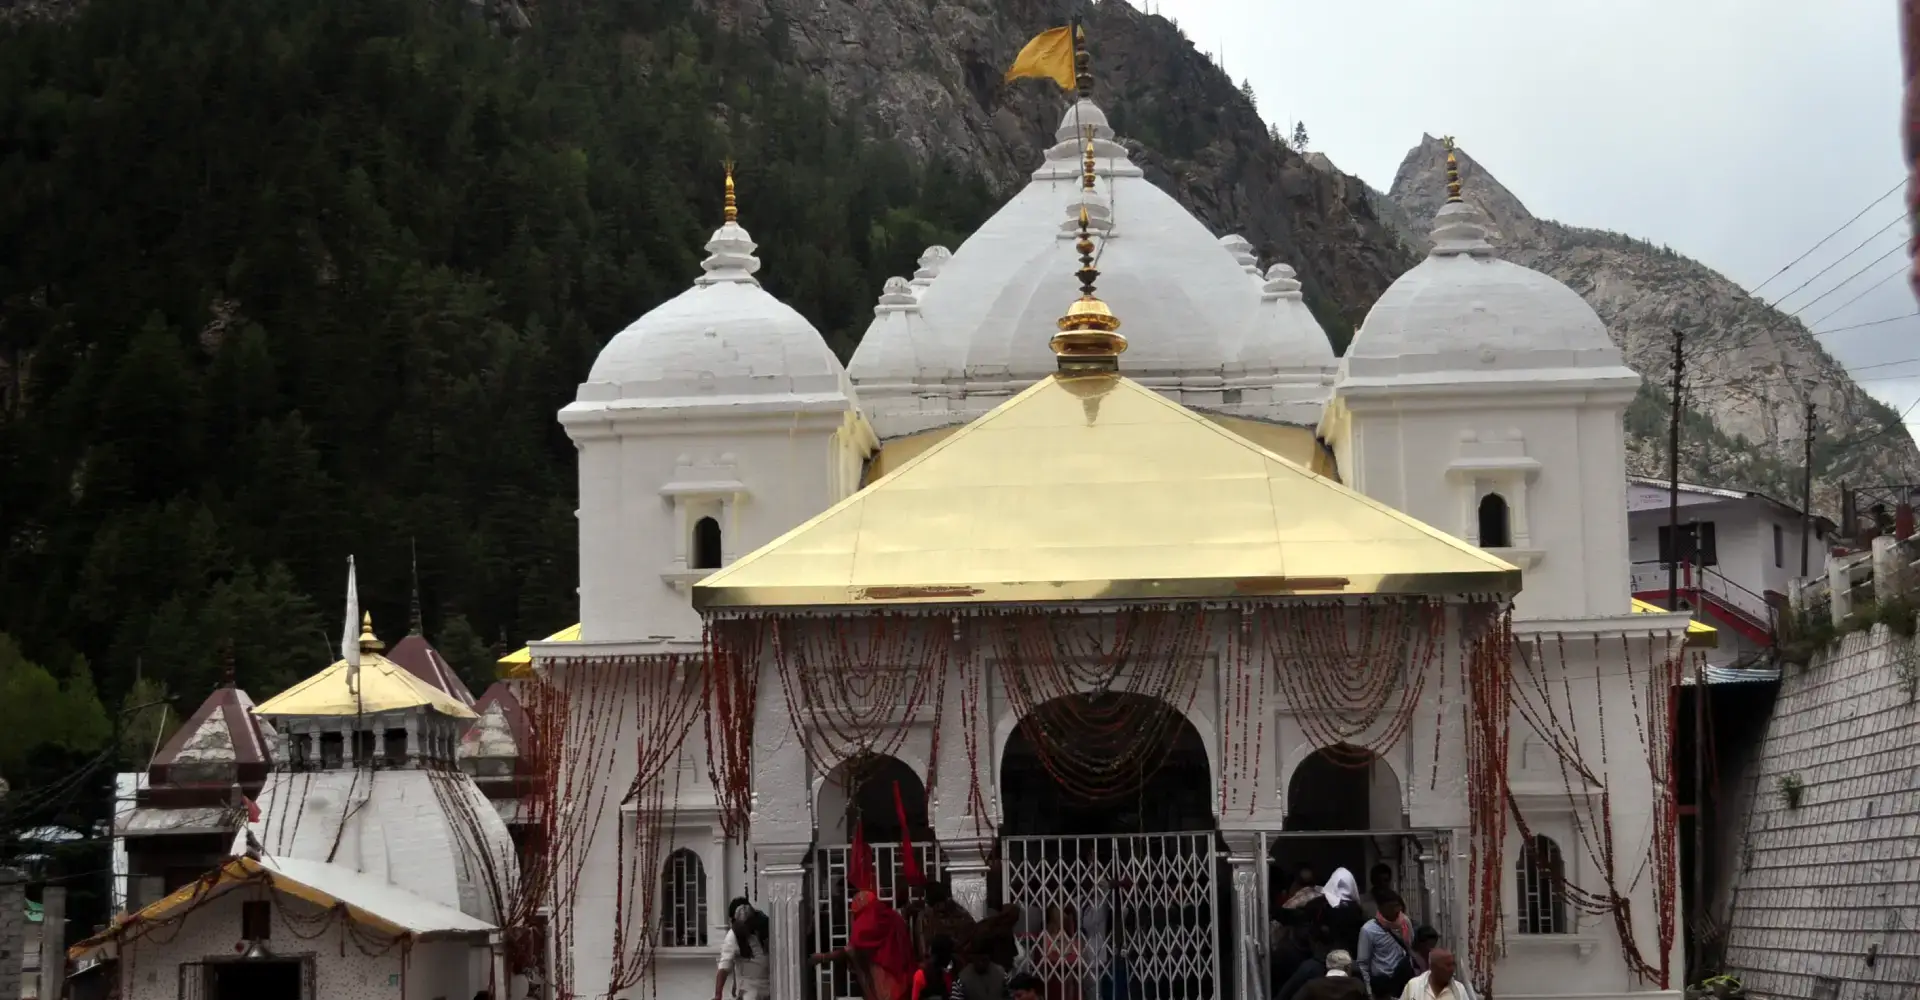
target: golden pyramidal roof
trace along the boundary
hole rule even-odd
[[[382,646],[371,631],[370,614],[363,623],[358,670],[352,669],[344,658],[254,708],[255,716],[345,716],[425,707],[454,718],[477,718],[473,711],[449,694],[378,653]]]
[[[695,585],[692,602],[699,609],[1115,600],[1213,599],[1281,595],[1516,593],[1521,575],[1517,567],[1287,460],[1120,375],[1103,373],[1049,376],[837,505]]]

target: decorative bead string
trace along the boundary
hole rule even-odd
[[[1474,608],[1462,623],[1476,627],[1487,615],[1493,617],[1485,632],[1473,640],[1466,656],[1467,701],[1462,712],[1466,735],[1469,831],[1468,922],[1467,947],[1475,987],[1483,995],[1492,995],[1494,964],[1502,927],[1503,882],[1505,857],[1507,781],[1512,648],[1511,606]]]
[[[1354,602],[1320,602],[1261,608],[1255,612],[1257,634],[1279,684],[1305,733],[1333,762],[1350,767],[1364,767],[1408,735],[1438,653],[1445,606],[1426,599],[1389,599]]]
[[[949,622],[922,615],[879,614],[857,618],[772,619],[771,623],[774,657],[793,730],[798,734],[809,761],[819,773],[832,773],[842,762],[894,755],[912,731],[910,725],[929,704],[933,707],[932,732],[940,732],[953,645]],[[938,774],[936,741],[927,767],[927,795],[931,799]]]
[[[1105,801],[1138,793],[1170,754],[1197,691],[1212,639],[1208,612],[1203,608],[1134,607],[1106,615],[1074,615],[1018,610],[981,615],[980,626],[993,643],[1010,708],[1045,770],[1065,792],[1087,801]]]
[[[1567,880],[1564,869],[1547,871],[1558,893],[1578,911],[1612,917],[1627,965],[1637,978],[1665,990],[1671,978],[1670,955],[1675,935],[1677,904],[1677,808],[1669,761],[1673,741],[1672,694],[1679,681],[1682,656],[1655,657],[1655,640],[1647,642],[1642,682],[1630,640],[1621,637],[1622,674],[1612,674],[1600,665],[1608,658],[1598,637],[1594,639],[1593,657],[1595,688],[1593,709],[1600,733],[1592,738],[1602,759],[1598,769],[1584,761],[1564,636],[1557,636],[1553,648],[1559,669],[1549,669],[1545,646],[1538,639],[1517,659],[1528,682],[1512,685],[1512,708],[1557,758],[1576,840],[1600,879],[1601,890],[1586,888]],[[1631,880],[1623,880],[1612,812],[1612,793],[1605,718],[1605,677],[1623,677],[1650,785],[1655,790],[1651,834]],[[1650,962],[1639,945],[1631,896],[1650,873],[1653,883],[1658,960]],[[1525,845],[1531,846],[1535,834],[1509,793],[1507,806]]]
[[[705,730],[707,738],[709,776],[713,787],[723,834],[730,841],[745,843],[752,809],[753,748],[758,700],[761,657],[769,630],[765,618],[739,617],[708,621],[704,635],[707,658]]]

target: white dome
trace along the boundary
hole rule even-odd
[[[760,265],[750,236],[737,222],[729,221],[715,232],[705,247],[710,253],[694,286],[655,308],[613,337],[600,353],[579,393],[582,400],[713,397],[718,401],[743,397],[853,395],[843,368],[814,326],[802,315],[761,288],[754,276]]]
[[[1372,307],[1346,354],[1346,371],[1353,376],[1381,376],[1443,371],[1500,371],[1621,367],[1621,355],[1597,314],[1578,294],[1545,274],[1494,257],[1481,212],[1464,202],[1450,202],[1437,214],[1433,249],[1427,259],[1395,281]]]
[[[849,377],[864,385],[874,386],[936,381],[950,373],[922,362],[919,356],[922,349],[931,346],[931,339],[921,318],[915,286],[904,277],[888,278],[875,310],[875,317],[863,336],[848,369]]]
[[[1219,377],[1230,350],[1259,308],[1259,288],[1210,231],[1132,164],[1097,105],[1082,100],[1068,110],[1045,160],[1028,185],[957,249],[921,297],[922,313],[937,343],[960,356],[946,358],[972,382],[1035,378],[1054,371],[1057,362],[1048,345],[1058,318],[1079,295],[1074,231],[1083,199],[1098,233],[1098,294],[1122,318],[1129,345],[1122,369],[1134,374]],[[1081,173],[1087,128],[1094,136],[1096,188],[1092,199],[1083,198]]]
[[[1294,269],[1281,262],[1269,268],[1263,281],[1259,321],[1251,328],[1234,359],[1234,367],[1245,374],[1280,373],[1322,373],[1331,371],[1337,363],[1329,338],[1305,303]]]

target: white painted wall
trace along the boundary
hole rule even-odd
[[[309,956],[313,959],[318,1000],[465,1000],[488,985],[485,978],[472,976],[473,953],[487,954],[485,947],[462,941],[425,942],[408,952],[398,947],[379,955],[369,955],[349,941],[342,955],[338,930],[330,930],[312,941],[300,941],[277,910],[283,906],[301,930],[326,916],[319,908],[295,898],[274,896],[276,912],[269,948],[275,956],[290,959]],[[125,949],[119,968],[121,996],[129,1000],[178,1000],[181,964],[232,959],[241,936],[241,903],[252,894],[234,890],[192,911],[175,931],[170,929]]]

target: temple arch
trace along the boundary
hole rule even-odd
[[[1210,829],[1215,825],[1213,766],[1202,726],[1166,702],[1130,692],[1061,695],[1034,707],[1024,719],[1003,719],[997,772],[1002,834],[1010,836],[1158,832]]]
[[[1388,831],[1405,829],[1403,779],[1389,760],[1361,746],[1337,744],[1318,747],[1302,747],[1290,757],[1295,762],[1285,778],[1286,800],[1285,831],[1289,834],[1323,833],[1329,836],[1283,836],[1274,838],[1269,859],[1279,866],[1274,878],[1289,878],[1300,866],[1310,867],[1322,882],[1335,868],[1347,868],[1366,890],[1369,869],[1381,861],[1398,867],[1397,851],[1384,849],[1374,838],[1352,836],[1363,831]]]
[[[875,844],[900,842],[902,833],[892,791],[897,782],[907,817],[909,835],[916,843],[929,843],[933,840],[924,781],[919,773],[906,762],[892,755],[866,753],[852,756],[837,765],[816,783],[816,840],[822,844],[850,844],[856,823],[862,825],[865,840]]]

